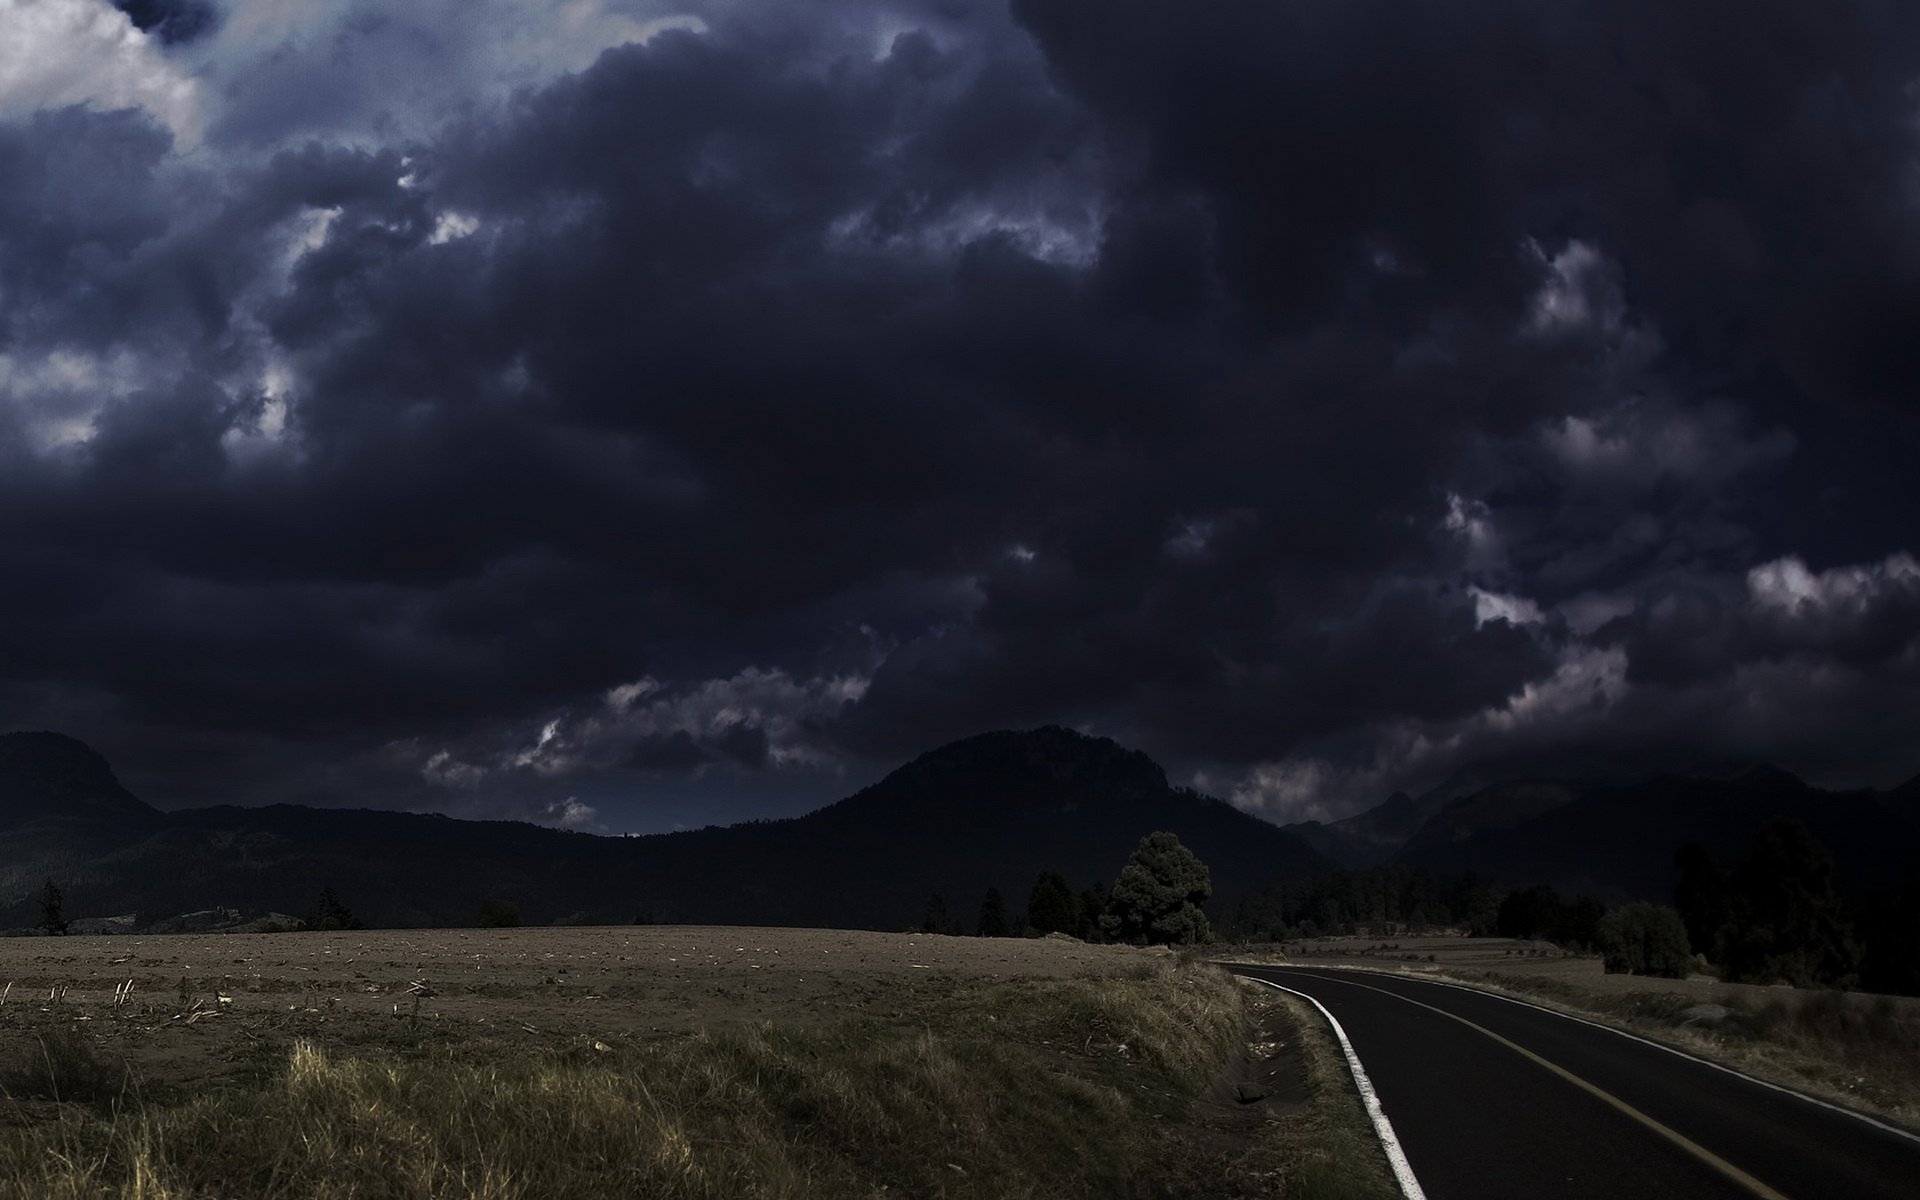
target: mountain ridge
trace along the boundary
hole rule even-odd
[[[1678,877],[1671,857],[1680,846],[1699,843],[1723,863],[1743,857],[1761,826],[1778,818],[1800,822],[1834,855],[1836,884],[1856,892],[1897,885],[1920,866],[1920,826],[1890,810],[1875,792],[1820,790],[1789,772],[1768,765],[1719,779],[1670,772],[1638,783],[1593,789],[1507,825],[1484,825],[1448,842],[1437,838],[1405,849],[1393,860],[1401,865],[1456,871],[1471,870],[1512,886],[1547,882],[1570,894],[1590,894],[1603,900],[1650,899],[1666,902]]]
[[[220,906],[250,911],[304,911],[322,887],[331,887],[365,918],[380,924],[462,924],[484,899],[507,899],[530,920],[657,920],[898,928],[917,923],[932,891],[965,921],[988,887],[998,887],[1015,913],[1041,870],[1061,870],[1077,889],[1110,883],[1141,836],[1170,828],[1209,862],[1222,900],[1295,874],[1333,867],[1293,835],[1210,797],[1170,786],[1160,765],[1138,751],[1057,727],[976,735],[924,753],[851,796],[795,818],[638,837],[606,837],[515,822],[466,821],[439,815],[285,805],[186,809],[121,823],[102,810],[93,842],[72,841],[81,861],[67,865],[70,915],[138,911],[149,917]],[[30,874],[61,856],[18,861],[0,863],[13,886],[0,918],[22,923]]]
[[[32,923],[31,891],[47,876],[60,880],[71,917],[139,912],[146,921],[219,906],[253,913],[306,911],[322,888],[332,888],[371,923],[394,925],[467,924],[483,900],[508,899],[532,922],[642,920],[899,928],[917,924],[932,892],[966,925],[988,887],[997,888],[1014,914],[1041,871],[1061,871],[1076,890],[1110,883],[1141,836],[1163,827],[1176,833],[1212,868],[1219,911],[1259,889],[1352,867],[1355,840],[1324,850],[1356,826],[1273,825],[1215,798],[1173,785],[1153,758],[1108,740],[1052,726],[974,735],[922,753],[855,793],[801,816],[648,836],[608,837],[535,825],[383,810],[224,805],[159,813],[121,786],[106,760],[78,741],[49,733],[0,735],[0,925]],[[1396,793],[1367,824],[1366,863],[1477,875],[1512,887],[1543,883],[1608,900],[1670,898],[1673,850],[1697,840],[1725,861],[1740,857],[1758,824],[1778,815],[1802,821],[1836,854],[1836,879],[1856,887],[1887,886],[1920,865],[1920,778],[1885,792],[1826,792],[1777,767],[1744,764],[1618,783],[1532,777],[1500,779],[1490,766],[1462,771],[1419,797]]]

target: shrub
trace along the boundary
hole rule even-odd
[[[1598,932],[1606,972],[1680,978],[1686,977],[1691,959],[1687,929],[1678,912],[1670,908],[1641,903],[1627,905],[1609,912],[1600,922]]]
[[[521,913],[518,906],[508,901],[497,899],[489,899],[481,903],[476,912],[476,924],[483,928],[513,928],[521,925]]]
[[[0,1077],[0,1091],[16,1099],[30,1098],[72,1103],[105,1104],[121,1094],[123,1073],[99,1059],[88,1042],[73,1027],[56,1027],[33,1037],[19,1052]]]

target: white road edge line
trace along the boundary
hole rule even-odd
[[[1414,973],[1344,965],[1332,965],[1303,967],[1292,964],[1273,964],[1281,969],[1330,970],[1377,976],[1455,989],[1521,1006],[1612,1033],[1760,1086],[1855,1119],[1875,1128],[1910,1141],[1920,1142],[1920,1135],[1847,1107],[1792,1088],[1750,1075],[1735,1068],[1610,1025],[1505,994],[1454,981],[1425,977]]]
[[[1238,976],[1309,1001],[1323,1015],[1339,1042],[1362,1101],[1403,1195],[1408,1200],[1425,1200],[1425,1194],[1407,1159],[1391,1123],[1387,1117],[1372,1083],[1342,1026],[1329,1010],[1313,996],[1267,980],[1244,976]]]

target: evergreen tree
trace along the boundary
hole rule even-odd
[[[1582,896],[1568,909],[1564,926],[1556,932],[1555,939],[1560,945],[1588,952],[1600,945],[1600,927],[1608,912],[1605,905],[1590,897]]]
[[[1463,883],[1462,918],[1470,935],[1478,937],[1491,935],[1495,927],[1500,896],[1492,884],[1469,874]]]
[[[1202,907],[1212,892],[1209,869],[1170,832],[1160,831],[1145,836],[1115,881],[1101,925],[1110,935],[1125,941],[1144,941],[1150,944],[1195,944],[1208,940],[1210,932]]]
[[[1548,939],[1566,920],[1568,907],[1551,885],[1537,885],[1510,893],[1500,904],[1496,920],[1496,929],[1501,937],[1527,939]]]
[[[1096,942],[1101,940],[1104,932],[1102,922],[1108,906],[1108,897],[1104,886],[1096,883],[1080,893],[1077,899],[1077,908],[1079,916],[1077,935],[1085,941]]]
[[[1057,932],[1078,936],[1081,930],[1082,920],[1079,900],[1061,874],[1049,871],[1040,874],[1030,893],[1027,910],[1027,922],[1033,933],[1041,935]]]
[[[1604,905],[1588,896],[1569,903],[1551,885],[1538,885],[1509,893],[1498,907],[1495,930],[1504,937],[1548,940],[1563,947],[1579,950],[1590,949],[1598,944],[1600,924],[1607,911]]]
[[[937,892],[930,895],[925,907],[921,927],[924,933],[948,934],[954,932],[953,924],[943,897]]]
[[[1691,951],[1701,954],[1712,954],[1721,931],[1731,918],[1730,882],[1727,875],[1705,847],[1696,843],[1684,846],[1676,853],[1674,862],[1679,875],[1674,894],[1674,905],[1686,926]]]
[[[997,889],[990,887],[987,891],[981,907],[977,929],[978,935],[984,937],[1004,937],[1009,934],[1003,897]]]
[[[41,930],[48,935],[65,935],[68,930],[68,923],[63,914],[63,897],[55,883],[49,877],[44,883],[40,894]]]
[[[361,922],[338,898],[330,886],[322,889],[313,911],[308,915],[304,923],[308,930],[355,930],[363,927]]]
[[[1716,951],[1727,980],[1765,983],[1783,981],[1798,986],[1852,983],[1859,954],[1832,883],[1832,860],[1828,851],[1798,821],[1776,820],[1764,825],[1757,835],[1750,856],[1733,871],[1731,879],[1731,918],[1717,939]]]
[[[1860,914],[1859,929],[1862,952],[1859,970],[1859,984],[1864,990],[1909,995],[1920,995],[1920,882],[1910,880],[1901,889],[1882,891],[1868,898]]]

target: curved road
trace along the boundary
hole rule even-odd
[[[1373,972],[1224,964],[1236,973],[1317,999],[1344,1028],[1428,1200],[1744,1198],[1910,1200],[1920,1196],[1920,1139],[1612,1031],[1490,994],[1410,977]]]

